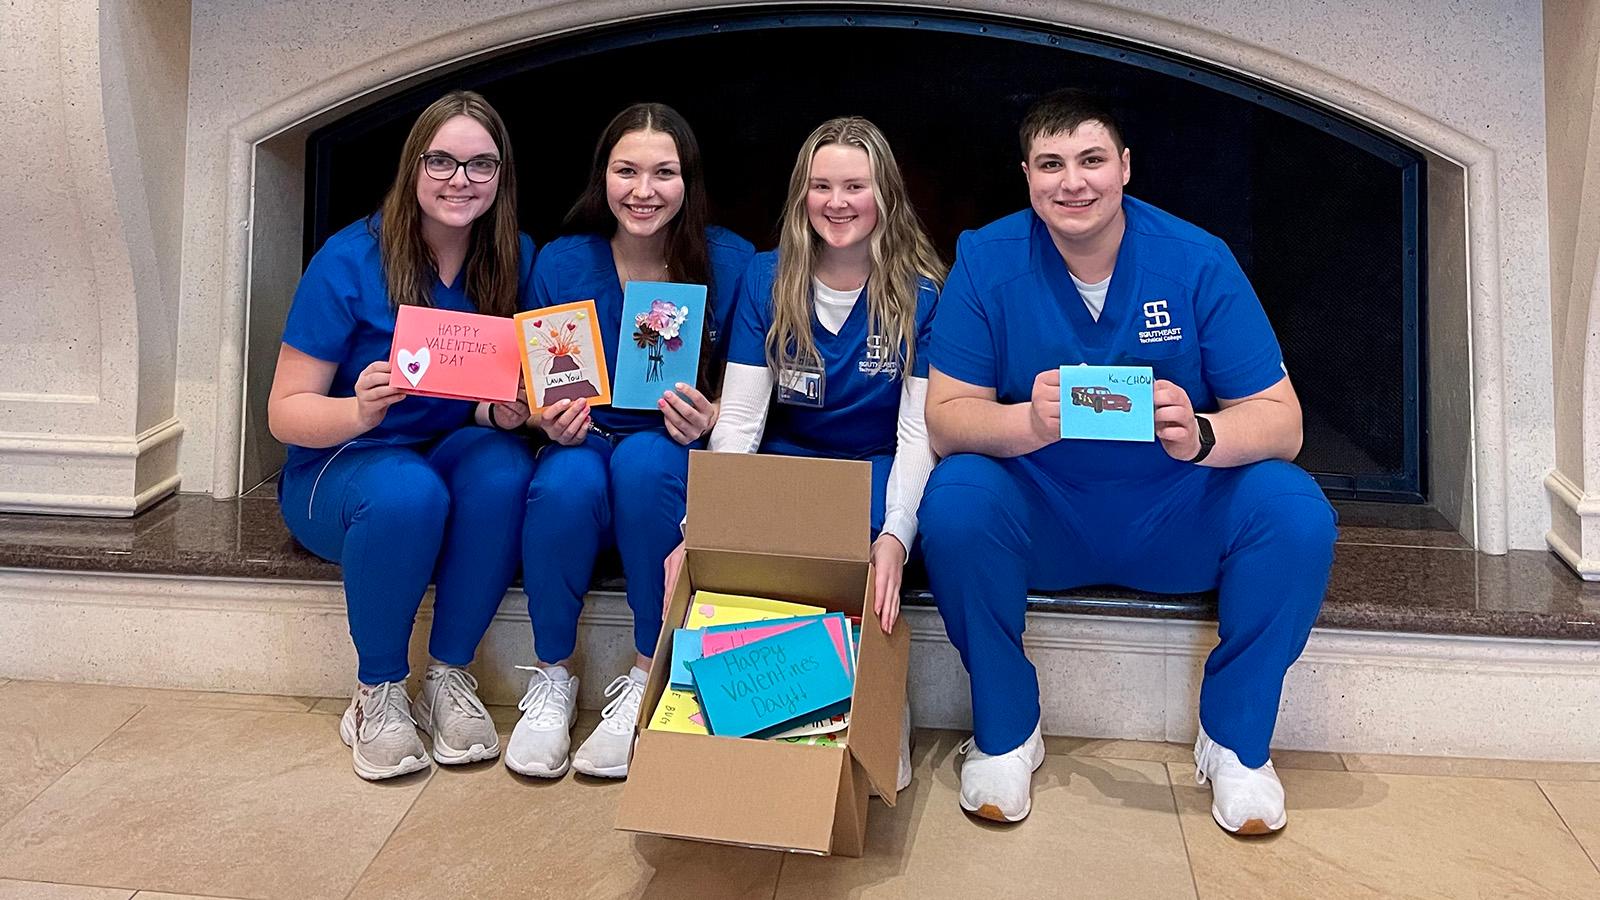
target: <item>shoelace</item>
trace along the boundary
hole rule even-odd
[[[958,755],[967,755],[975,746],[975,736],[970,736],[959,744],[956,751]]]
[[[401,682],[383,682],[361,699],[363,719],[357,738],[364,743],[373,741],[396,717],[413,726],[417,725],[409,712],[409,703]]]
[[[488,714],[475,692],[478,686],[476,678],[464,669],[456,667],[450,667],[443,670],[437,696],[442,696],[458,711],[470,718],[486,718]]]
[[[1208,770],[1219,768],[1228,762],[1224,754],[1233,752],[1214,740],[1207,740],[1203,748],[1196,754],[1196,783],[1200,785],[1206,784],[1209,777]],[[1232,766],[1247,771],[1252,771],[1241,762],[1235,754]],[[1267,770],[1272,769],[1272,763],[1270,759],[1260,769]]]
[[[1215,756],[1215,751],[1218,746],[1214,741],[1207,741],[1195,756],[1195,779],[1197,785],[1204,785],[1207,779],[1206,770]]]
[[[631,675],[622,675],[615,679],[605,690],[605,696],[614,698],[603,708],[601,727],[615,733],[622,733],[633,729],[642,697],[644,686],[632,679]]]
[[[564,710],[571,688],[571,679],[558,682],[552,679],[543,668],[536,666],[523,666],[517,665],[517,669],[535,672],[537,677],[531,679],[529,688],[517,706],[524,712],[524,718],[536,725],[551,725],[558,724],[557,713]],[[558,705],[552,709],[549,701],[554,696]]]

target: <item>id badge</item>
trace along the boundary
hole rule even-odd
[[[777,401],[783,404],[811,408],[823,408],[825,396],[825,371],[819,366],[797,365],[792,368],[780,371],[777,381]]]

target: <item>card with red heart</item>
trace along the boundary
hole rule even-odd
[[[516,400],[519,378],[519,359],[515,349],[516,331],[514,322],[507,318],[408,305],[399,307],[390,358],[391,372],[390,384],[408,393],[454,399],[508,402]]]
[[[514,317],[530,407],[536,411],[562,400],[587,399],[589,406],[608,405],[611,400],[611,389],[594,300],[583,300],[520,313]]]

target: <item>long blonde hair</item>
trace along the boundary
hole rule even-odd
[[[813,158],[821,147],[836,144],[858,147],[867,154],[872,169],[874,201],[879,220],[870,238],[871,271],[865,285],[869,304],[869,334],[888,336],[903,375],[911,366],[917,339],[916,313],[920,279],[926,278],[938,288],[947,272],[911,205],[898,164],[882,132],[868,120],[855,116],[830,119],[814,130],[801,147],[792,175],[780,227],[778,264],[772,292],[773,323],[766,337],[767,366],[775,373],[794,368],[796,364],[821,365],[811,326],[813,314],[813,279],[823,242],[809,223],[806,206]]]
[[[480,94],[457,90],[440,97],[419,115],[404,143],[395,179],[381,205],[382,219],[378,237],[391,304],[433,306],[433,282],[437,280],[435,261],[423,237],[416,185],[421,158],[435,134],[451,117],[464,116],[482,124],[499,151],[500,161],[497,189],[493,205],[473,222],[468,253],[464,264],[466,293],[480,313],[503,316],[516,314],[520,246],[516,207],[517,186],[509,136],[502,119]]]

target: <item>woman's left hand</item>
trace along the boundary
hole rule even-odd
[[[674,391],[667,391],[658,402],[658,407],[662,413],[667,431],[674,440],[683,445],[689,445],[709,432],[715,420],[716,405],[693,386],[679,382]]]
[[[879,618],[884,633],[891,633],[900,609],[903,570],[907,557],[906,550],[897,537],[883,533],[872,545],[871,556],[874,572],[874,599],[873,611]]]
[[[491,425],[503,430],[512,430],[524,427],[532,416],[525,391],[519,387],[516,399],[510,402],[498,402],[491,405],[488,411]]]

